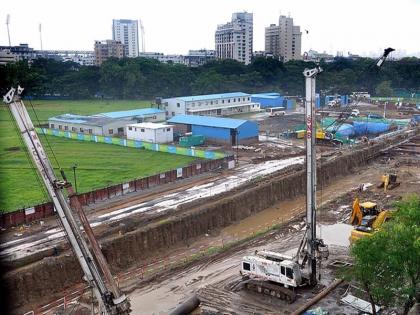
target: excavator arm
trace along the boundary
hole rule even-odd
[[[363,217],[362,210],[361,212],[359,200],[360,199],[356,198],[353,203],[352,207],[352,211],[349,223],[353,225],[360,225],[362,221]]]

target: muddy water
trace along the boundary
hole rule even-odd
[[[344,246],[346,247],[350,245],[349,238],[353,226],[348,224],[338,223],[339,224],[325,225],[319,225],[317,228],[317,233],[318,237],[322,238],[327,245],[333,245]]]
[[[274,224],[281,223],[299,214],[304,214],[306,197],[302,196],[292,200],[284,201],[277,204],[242,220],[235,224],[227,227],[222,230],[222,236],[228,238],[242,238],[248,236],[254,232],[263,230]],[[375,169],[369,169],[356,176],[346,176],[325,187],[318,186],[317,199],[318,205],[328,202],[335,198],[340,194],[358,187],[360,183],[368,183],[377,179],[380,175],[380,171]],[[331,227],[321,227],[321,232],[325,230],[331,238],[330,240],[331,244],[347,246],[347,241],[337,236],[337,240],[334,240],[334,233],[329,231],[335,229]],[[344,234],[349,233],[349,227],[343,226],[334,228],[338,230],[343,229]],[[317,219],[322,220],[324,214],[320,211]]]

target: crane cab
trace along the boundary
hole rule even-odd
[[[366,214],[367,215],[377,215],[379,212],[377,204],[373,202],[371,202],[367,201],[369,202],[364,202],[360,204],[360,209],[365,217]]]
[[[286,287],[296,287],[302,285],[302,275],[298,263],[292,260],[292,258],[275,252],[265,251],[256,252],[254,256],[245,256],[242,260],[240,273],[244,276],[248,276],[251,278],[267,281],[271,281],[285,286]]]

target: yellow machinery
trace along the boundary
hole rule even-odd
[[[385,192],[399,186],[400,184],[401,183],[397,182],[397,175],[395,174],[391,174],[387,173],[381,176],[381,184],[376,187],[380,188],[384,188],[384,190]]]
[[[316,143],[337,145],[342,144],[342,141],[338,139],[334,136],[334,133],[326,131],[318,122],[316,125],[315,139],[316,138]],[[306,131],[304,130],[297,130],[296,132],[296,136],[298,139],[302,139],[306,136]]]
[[[350,239],[351,244],[362,237],[370,236],[381,228],[382,224],[389,219],[391,214],[389,210],[379,210],[376,203],[370,202],[359,203],[358,197],[353,203],[353,208],[349,223],[355,226],[351,232]]]

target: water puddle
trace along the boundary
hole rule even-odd
[[[325,225],[319,225],[317,228],[317,236],[323,239],[327,245],[333,245],[344,246],[349,247],[350,243],[349,239],[351,231],[353,228],[353,226],[348,224],[338,223],[339,224]]]

